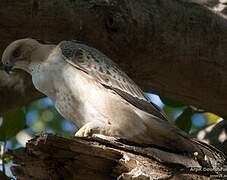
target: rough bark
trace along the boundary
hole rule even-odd
[[[119,140],[106,140],[98,138],[81,138],[77,137],[72,139],[45,134],[37,137],[29,142],[28,143],[26,149],[16,150],[14,163],[16,163],[12,169],[14,174],[19,180],[21,179],[25,180],[29,179],[36,180],[50,180],[71,179],[69,180],[78,179],[89,179],[91,178],[97,180],[122,179],[126,180],[139,179],[143,180],[148,179],[188,179],[192,180],[203,179],[210,179],[211,175],[209,174],[202,174],[201,171],[197,171],[190,168],[188,169],[178,165],[169,163],[159,162],[152,157],[150,153],[142,148],[120,143]]]
[[[227,75],[227,61],[225,61],[227,56],[227,21],[225,17],[204,6],[184,0],[148,0],[86,0],[67,0],[63,1],[59,0],[23,0],[19,1],[15,0],[2,0],[0,8],[0,22],[1,26],[0,31],[0,52],[2,52],[8,43],[16,39],[26,37],[31,37],[51,41],[58,42],[64,39],[74,39],[81,40],[88,44],[97,48],[102,51],[115,61],[146,91],[153,92],[179,100],[187,104],[191,104],[223,116],[227,115],[226,107],[227,105],[227,83],[226,79]],[[17,80],[12,80],[13,84],[5,82],[5,76],[4,72],[0,71],[0,82],[1,86],[0,101],[0,112],[17,105],[26,103],[36,97],[41,96],[35,92],[28,80],[22,89],[28,89],[17,94],[17,89],[11,89],[17,85]],[[16,93],[19,98],[11,98],[8,104],[9,97],[13,97]]]

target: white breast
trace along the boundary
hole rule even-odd
[[[36,64],[31,65],[30,69],[32,70],[32,78],[34,86],[40,91],[52,99],[54,103],[56,108],[63,117],[70,120],[74,121],[79,127],[90,121],[99,120],[97,119],[102,119],[101,115],[97,112],[89,102],[89,97],[91,90],[94,94],[93,86],[85,76],[84,72],[77,69],[68,63],[64,60],[56,53],[51,54],[46,62],[40,65]]]
[[[78,125],[81,126],[91,121],[99,121],[104,119],[104,118],[95,108],[91,103],[91,96],[97,95],[97,98],[101,98],[99,95],[100,91],[98,90],[96,86],[88,77],[84,72],[77,69],[71,65],[67,64],[62,72],[63,82],[64,82],[64,86],[62,86],[62,83],[58,85],[59,89],[57,97],[56,106],[59,111],[65,109],[64,112],[68,111],[66,112],[71,116],[67,119],[70,119],[74,121],[77,121]],[[63,101],[69,103],[66,105]],[[62,98],[67,100],[63,100],[62,102]],[[68,108],[64,108],[63,106],[67,107]]]

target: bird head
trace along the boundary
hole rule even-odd
[[[5,71],[9,74],[11,70],[16,69],[21,69],[26,71],[29,72],[29,70],[28,68],[31,61],[31,56],[34,50],[35,51],[40,45],[40,43],[34,39],[26,38],[27,39],[23,39],[17,40],[8,45],[8,46],[3,53],[2,58],[2,62],[4,66]]]

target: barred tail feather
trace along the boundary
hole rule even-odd
[[[202,159],[200,158],[198,158],[198,160],[202,167],[210,167],[215,171],[219,168],[223,168],[225,164],[226,166],[226,157],[224,153],[223,153],[219,150],[213,146],[197,140],[195,139],[191,139],[193,143],[199,147],[203,153],[204,155]]]

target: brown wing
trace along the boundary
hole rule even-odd
[[[59,44],[59,46],[62,52],[63,58],[69,63],[75,67],[87,73],[97,80],[100,83],[107,88],[111,89],[114,91],[126,100],[138,108],[158,117],[162,119],[167,120],[166,116],[164,115],[158,107],[150,102],[145,96],[143,92],[118,66],[118,65],[98,50],[83,44],[70,41],[64,41]]]

